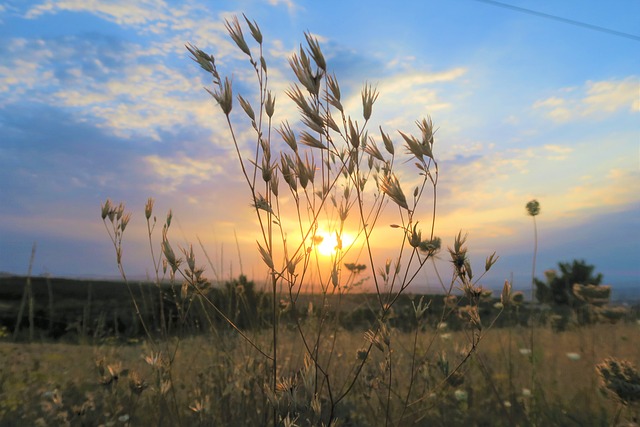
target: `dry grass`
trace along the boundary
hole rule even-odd
[[[176,419],[183,425],[217,425],[224,420],[236,420],[230,425],[264,425],[269,417],[270,396],[264,385],[269,383],[270,369],[247,342],[233,335],[183,339],[169,370],[161,366],[168,358],[156,356],[145,343],[114,347],[96,347],[59,344],[22,344],[0,343],[0,425],[161,425]],[[639,325],[623,325],[602,325],[558,333],[545,329],[536,330],[537,344],[535,354],[520,354],[528,340],[528,329],[494,329],[485,336],[482,346],[456,376],[451,376],[439,389],[434,384],[445,380],[444,364],[454,365],[466,354],[465,345],[469,340],[466,333],[428,330],[419,333],[417,355],[421,354],[432,338],[437,337],[428,354],[438,357],[419,358],[418,371],[402,425],[506,425],[528,425],[533,417],[545,425],[609,425],[619,408],[617,402],[603,394],[595,365],[610,355],[640,367],[640,354],[636,351],[640,333]],[[345,425],[380,425],[385,416],[379,403],[386,402],[387,387],[378,371],[384,371],[385,355],[380,351],[372,353],[354,390],[337,409],[337,421]],[[280,333],[279,395],[274,397],[280,406],[287,405],[292,413],[311,415],[314,409],[295,407],[302,404],[307,374],[299,333],[283,329]],[[395,344],[395,371],[391,384],[391,425],[399,424],[402,408],[400,391],[407,387],[414,334],[390,330],[390,338]],[[358,350],[366,342],[362,334],[336,330],[336,347],[344,350],[332,354],[336,388],[345,382]],[[535,397],[528,395],[531,368],[530,357],[534,357],[537,384]],[[623,417],[637,416],[638,407],[624,407]],[[253,337],[258,344],[267,344],[270,337],[265,333]],[[297,425],[311,425],[300,416]],[[119,374],[118,380],[109,382],[112,373]],[[104,368],[101,374],[97,363],[100,359]],[[331,354],[326,348],[320,354]]]

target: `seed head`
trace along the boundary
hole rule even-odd
[[[606,359],[601,363],[596,366],[596,370],[600,376],[603,387],[615,395],[622,402],[626,404],[636,402],[640,402],[640,374],[636,368],[629,362],[625,360],[610,357]]]
[[[390,138],[387,134],[384,133],[381,126],[380,125],[380,130],[383,141],[385,148],[389,154],[394,155],[394,147],[392,142]]]
[[[230,21],[225,19],[225,26],[230,36],[243,53],[251,57],[251,52],[245,40],[237,17],[234,16]]]
[[[267,251],[261,246],[259,242],[256,242],[258,246],[258,248],[263,260],[268,267],[272,270],[274,269],[274,263],[272,258],[268,251]]]
[[[238,95],[238,99],[242,108],[250,119],[255,122],[255,114],[249,102],[246,100],[240,95]]]
[[[322,70],[326,72],[326,62],[319,45],[318,40],[309,33],[305,33],[305,36],[311,56],[318,67]]]
[[[243,18],[244,16],[245,20],[249,27],[251,34],[254,39],[258,44],[262,44],[262,42],[263,38],[260,30],[256,22],[255,21],[251,22],[243,13]]]
[[[377,99],[379,94],[376,89],[369,84],[365,84],[364,88],[363,88],[361,93],[363,108],[363,116],[366,121],[370,119],[372,112],[372,107]]]
[[[265,110],[268,117],[270,118],[273,116],[275,107],[275,97],[270,90],[267,93],[267,98],[265,102]]]
[[[501,295],[501,303],[502,303],[504,307],[508,306],[511,301],[511,284],[506,279],[505,281]]]
[[[395,174],[391,173],[386,173],[379,183],[380,190],[388,196],[399,206],[407,210],[409,210],[405,195],[402,190],[399,182]]]
[[[152,214],[154,203],[154,199],[149,197],[145,206],[145,216],[147,220],[149,220]]]
[[[101,216],[104,221],[108,215],[109,216],[110,213],[112,209],[112,205],[110,199],[107,199],[104,204],[101,204]]]
[[[535,199],[533,199],[526,204],[526,208],[528,215],[535,217],[536,216],[540,213],[540,206],[539,202]]]

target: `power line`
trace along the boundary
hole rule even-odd
[[[499,7],[544,18],[593,30],[637,41],[640,41],[640,36],[603,27],[550,14],[536,11],[529,9],[508,4],[493,0],[475,0],[475,1],[488,4]]]

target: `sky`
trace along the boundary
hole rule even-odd
[[[381,93],[372,110],[371,133],[383,126],[399,146],[403,140],[397,131],[416,133],[415,121],[430,116],[438,129],[434,151],[440,170],[436,234],[448,248],[459,231],[467,234],[472,264],[481,270],[486,256],[495,251],[501,259],[483,280],[493,288],[512,277],[515,288],[527,288],[531,281],[535,230],[524,206],[531,198],[540,201],[536,276],[560,263],[582,258],[604,276],[604,282],[619,287],[640,287],[640,21],[640,3],[633,0],[611,2],[506,0],[502,3],[476,0],[354,1],[248,0],[243,1],[79,0],[6,1],[0,3],[0,271],[26,275],[34,242],[36,247],[32,273],[71,277],[114,277],[118,275],[114,251],[99,214],[105,199],[124,203],[133,216],[124,236],[124,267],[131,277],[149,274],[152,268],[144,211],[146,199],[153,196],[160,224],[169,208],[173,211],[172,240],[185,247],[191,241],[203,259],[198,239],[226,276],[244,274],[262,281],[264,268],[256,247],[257,228],[248,190],[243,181],[223,113],[204,89],[211,80],[189,57],[185,44],[191,43],[214,55],[219,67],[247,97],[255,96],[246,59],[226,34],[225,19],[244,14],[259,25],[264,37],[264,53],[279,120],[288,120],[298,130],[295,106],[284,93],[295,78],[287,62],[309,33],[317,37],[330,69],[340,81],[344,104],[353,116],[361,117],[360,90],[368,82]],[[237,103],[232,114],[242,144],[249,144],[250,130]],[[390,205],[378,225],[386,231],[394,216]],[[378,254],[384,258],[388,239],[378,239]],[[432,272],[426,271],[422,285],[433,287]],[[155,230],[154,245],[158,244],[161,224]]]

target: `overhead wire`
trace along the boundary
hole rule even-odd
[[[560,22],[601,32],[620,37],[622,37],[636,41],[640,41],[640,36],[616,30],[571,19],[562,17],[555,15],[513,5],[493,0],[475,0],[475,1],[507,9],[513,10],[518,12],[553,20]]]

